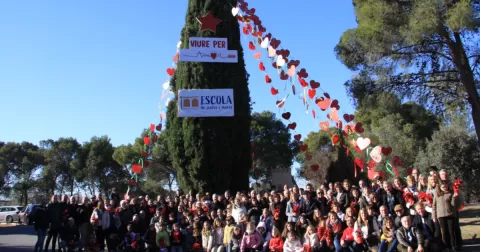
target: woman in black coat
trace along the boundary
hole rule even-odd
[[[34,228],[37,234],[37,241],[35,245],[34,252],[38,252],[43,250],[43,247],[47,230],[49,226],[48,217],[48,213],[46,207],[46,201],[43,201],[41,205],[35,208],[33,214]]]

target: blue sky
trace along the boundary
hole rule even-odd
[[[61,0],[39,1],[18,1],[0,1],[0,141],[29,141],[37,144],[41,140],[73,136],[83,143],[95,135],[108,135],[115,146],[131,142],[151,123],[158,123],[159,115],[158,105],[167,75],[165,69],[171,66],[171,60],[184,23],[187,0],[164,1],[156,0],[129,1],[125,0],[109,1],[67,1]],[[321,82],[322,88],[340,101],[342,112],[353,112],[343,84],[353,74],[336,59],[333,50],[343,31],[356,25],[351,1],[329,1],[307,0],[293,1],[279,0],[250,0],[249,7],[255,7],[268,32],[282,41],[282,46],[291,51],[291,58],[301,60],[301,66],[307,68],[310,77]],[[244,42],[247,70],[251,75],[249,85],[255,111],[270,110],[278,113],[275,103],[276,99],[270,94],[270,87],[264,83],[264,77],[257,67],[258,63]],[[298,123],[297,131],[303,135],[319,129],[318,122],[325,120],[325,113],[317,112],[317,120],[306,114],[300,98],[290,96],[284,107],[292,113],[292,120]],[[272,76],[274,82],[282,92],[284,84],[277,76]],[[268,72],[273,73],[272,68],[267,66]]]

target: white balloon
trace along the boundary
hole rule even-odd
[[[180,48],[180,47],[182,43],[182,41],[180,41],[178,42],[176,47],[179,48]]]
[[[169,102],[170,102],[170,98],[167,98],[165,105],[168,106]]]
[[[282,55],[279,55],[277,58],[277,66],[279,67],[281,67],[286,64],[285,60]]]
[[[239,12],[239,8],[237,7],[233,7],[232,10],[232,14],[233,16],[237,16]]]
[[[165,90],[169,88],[170,84],[168,80],[167,83],[166,81],[163,85],[163,87]]]
[[[269,38],[267,37],[265,37],[261,43],[261,47],[263,48],[267,48],[269,44]]]

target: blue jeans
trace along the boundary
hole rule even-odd
[[[34,248],[34,252],[37,252],[42,251],[46,235],[47,230],[45,229],[38,229],[36,230],[37,236],[37,241]]]
[[[183,247],[181,246],[172,246],[171,248],[171,252],[183,252]]]
[[[343,249],[340,243],[340,238],[339,240],[338,236],[335,235],[333,243],[334,243],[335,249],[338,252],[343,250]]]
[[[386,240],[382,240],[379,247],[379,252],[391,252],[395,251],[398,244],[398,243],[397,239],[394,239],[393,238],[391,247],[388,250],[388,244],[389,244]]]

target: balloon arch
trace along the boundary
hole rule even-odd
[[[302,95],[301,100],[307,112],[310,112],[314,119],[318,119],[320,129],[331,134],[331,143],[337,147],[346,149],[347,156],[352,156],[354,163],[353,169],[356,177],[358,171],[363,172],[367,171],[368,178],[373,180],[377,176],[385,177],[390,176],[398,177],[401,170],[405,169],[405,165],[399,156],[390,157],[393,148],[385,146],[371,146],[371,139],[361,136],[364,131],[361,122],[354,122],[354,115],[341,112],[339,101],[330,96],[328,92],[322,89],[320,82],[312,78],[305,67],[300,67],[300,60],[289,59],[291,51],[281,46],[281,40],[268,33],[259,16],[255,14],[255,8],[249,8],[248,2],[244,0],[238,0],[238,6],[232,6],[232,15],[236,17],[241,27],[241,31],[248,40],[248,48],[258,62],[258,68],[264,75],[264,82],[270,85],[269,92],[276,97],[276,106],[280,111],[282,119],[287,122],[287,126],[300,146],[300,151],[305,152],[306,160],[311,160],[312,156],[307,145],[302,143],[302,135],[296,132],[297,122],[290,120],[291,114],[286,105],[287,98],[291,96]],[[178,42],[176,53],[173,59],[172,67],[165,69],[168,75],[167,80],[163,85],[160,107],[160,121],[158,125],[151,124],[149,133],[144,139],[143,151],[138,163],[131,165],[132,177],[129,181],[129,186],[135,186],[138,181],[138,174],[149,165],[148,158],[157,139],[157,133],[162,131],[162,126],[166,116],[162,103],[168,104],[171,99],[167,96],[171,93],[169,80],[175,73],[180,51],[181,42]],[[272,76],[276,76],[291,87],[287,92],[281,92],[273,83]],[[319,164],[314,163],[304,168],[315,174],[320,168]],[[252,152],[252,168],[256,170],[255,155]],[[317,111],[325,112],[326,117],[317,116]],[[410,175],[412,168],[409,168],[404,171]],[[260,176],[259,172],[254,170],[254,176]],[[210,12],[204,18],[212,18]],[[382,160],[385,166],[379,167]],[[267,67],[274,69],[267,72]]]

